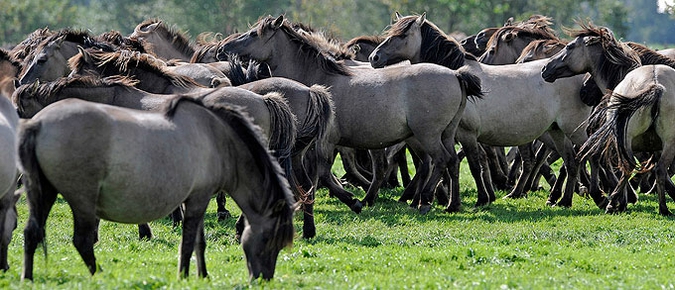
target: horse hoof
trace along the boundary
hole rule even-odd
[[[425,215],[431,210],[431,206],[429,205],[420,205],[419,208],[419,213],[423,215]]]
[[[316,230],[314,229],[303,229],[303,233],[302,235],[304,239],[310,239],[315,237],[316,235]]]
[[[357,200],[350,208],[352,211],[358,214],[361,213],[363,206],[363,204],[361,202]]]
[[[552,200],[547,200],[546,203],[547,206],[554,207],[556,206],[556,202],[550,201]]]
[[[365,199],[360,202],[366,206],[370,207],[374,205],[374,201],[372,200]]]
[[[228,219],[232,217],[232,216],[230,212],[226,210],[227,211],[219,212],[217,213],[218,219],[218,221],[223,221]]]
[[[502,199],[518,199],[523,197],[522,195],[512,194],[513,193],[509,194],[503,197]]]
[[[490,203],[489,201],[477,201],[475,205],[476,208],[481,207],[487,206],[491,204]]]
[[[446,207],[445,211],[449,213],[456,213],[461,211],[461,206],[457,205],[453,205]]]

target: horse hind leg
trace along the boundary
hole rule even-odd
[[[179,262],[178,264],[179,276],[185,278],[189,276],[189,266],[191,257],[196,248],[198,271],[199,277],[206,277],[207,275],[204,257],[205,242],[203,236],[203,223],[204,215],[210,199],[211,194],[203,194],[193,193],[194,198],[188,198],[184,203],[185,207],[182,236],[179,251]],[[200,231],[202,236],[198,238]]]
[[[97,239],[96,231],[98,226],[98,220],[94,214],[92,213],[81,210],[71,205],[71,210],[73,211],[74,225],[74,233],[72,242],[92,275],[96,272],[98,268],[96,263],[96,259],[94,253],[94,245]]]
[[[665,195],[667,191],[667,185],[669,182],[668,166],[670,165],[675,157],[675,148],[668,146],[669,144],[664,143],[664,147],[662,151],[661,156],[656,165],[654,169],[654,173],[656,176],[657,191],[658,195],[659,209],[659,213],[664,216],[671,216],[673,215],[668,208],[666,204],[666,200]]]
[[[24,173],[23,178],[23,183],[26,190],[27,201],[29,205],[29,215],[28,220],[24,229],[24,265],[22,273],[22,280],[26,279],[33,280],[33,273],[34,256],[37,246],[43,244],[44,255],[46,256],[47,252],[45,240],[45,227],[47,218],[52,207],[56,200],[58,192],[47,182],[40,184],[40,180],[47,180],[40,171],[39,174],[41,178],[36,181],[28,174]]]
[[[378,149],[376,150],[369,150],[372,162],[372,166],[373,178],[368,189],[365,197],[362,202],[368,206],[373,206],[376,198],[377,198],[381,185],[384,181],[386,173],[386,170],[388,166],[388,162],[385,149]]]

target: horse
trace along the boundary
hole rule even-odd
[[[92,276],[98,269],[93,249],[97,219],[101,218],[119,223],[144,223],[163,217],[183,203],[185,211],[178,266],[180,276],[188,277],[190,257],[196,251],[198,276],[207,277],[204,255],[205,246],[203,217],[212,195],[221,190],[227,191],[239,206],[248,220],[241,239],[251,280],[260,276],[267,280],[273,277],[278,253],[283,247],[292,243],[294,232],[292,221],[294,200],[277,162],[268,152],[255,125],[238,110],[228,106],[205,107],[201,102],[193,98],[176,98],[169,102],[164,112],[147,112],[73,99],[64,100],[47,107],[33,118],[22,124],[19,136],[19,156],[29,207],[29,218],[24,230],[25,242],[24,267],[21,278],[33,280],[33,260],[37,245],[45,242],[45,225],[51,207],[59,192],[72,208],[75,226],[73,242]]]
[[[126,78],[112,77],[102,78],[87,76],[62,78],[50,83],[27,85],[19,88],[13,98],[20,116],[24,118],[30,118],[49,104],[68,98],[77,98],[85,100],[135,109],[155,111],[161,109],[164,103],[175,95],[160,95],[145,92],[134,87],[135,81]],[[256,124],[262,128],[267,144],[289,175],[294,173],[291,157],[294,151],[296,132],[296,119],[285,100],[279,95],[273,92],[262,96],[243,89],[235,88],[223,88],[206,92],[197,92],[181,95],[201,99],[206,99],[208,104],[228,104],[235,105],[245,108],[246,113],[251,116]],[[224,196],[219,193],[219,220],[230,214],[224,207]],[[142,225],[138,229],[141,238],[147,238],[151,236],[149,229]],[[176,226],[180,219],[180,214],[175,212],[174,225]],[[297,193],[298,199],[304,199],[304,194],[300,189]],[[293,184],[297,183],[293,175],[289,177]]]
[[[557,53],[564,48],[567,43],[563,41],[559,40],[551,39],[539,39],[531,42],[523,49],[520,55],[516,60],[515,63],[522,63],[526,62],[540,59],[549,58],[553,56]]]
[[[588,140],[580,150],[581,159],[596,155],[601,155],[605,158],[616,163],[622,174],[618,184],[612,193],[608,196],[609,202],[605,211],[609,213],[625,210],[626,206],[623,200],[627,199],[628,194],[626,190],[628,180],[634,171],[645,171],[653,169],[656,179],[656,189],[658,196],[658,213],[665,216],[673,216],[667,206],[665,196],[666,191],[672,198],[675,190],[675,186],[670,179],[668,168],[673,162],[675,155],[675,133],[671,125],[675,120],[671,113],[675,111],[675,69],[666,65],[643,65],[628,72],[624,77],[607,96],[609,98],[606,110],[602,111],[600,117],[604,117],[603,124]],[[654,164],[637,164],[632,151],[643,151],[660,152]]]
[[[380,36],[376,35],[364,35],[353,38],[344,44],[344,48],[352,52],[354,56],[353,55],[353,59],[359,61],[366,62],[368,61],[368,57],[374,48],[384,39]]]
[[[70,72],[67,60],[78,53],[78,47],[91,48],[99,50],[112,51],[116,49],[113,45],[106,43],[96,41],[88,32],[66,29],[62,29],[47,37],[22,61],[22,70],[19,75],[20,79],[20,84],[28,84],[38,79],[42,81],[52,81],[59,77],[67,76]]]
[[[12,235],[12,231],[16,228],[17,220],[17,213],[15,204],[20,196],[13,191],[17,188],[18,172],[17,165],[18,161],[17,148],[17,137],[19,125],[19,117],[9,98],[0,92],[0,149],[0,185],[0,270],[6,271],[9,269],[8,258],[8,250]]]
[[[329,188],[330,193],[346,204],[355,212],[360,212],[363,204],[341,186],[330,172],[330,167],[334,162],[333,147],[342,146],[369,149],[382,149],[405,140],[421,156],[429,156],[414,178],[420,180],[414,190],[423,194],[418,207],[421,213],[427,213],[431,208],[432,195],[446,167],[455,168],[458,164],[454,143],[454,133],[467,101],[467,95],[481,95],[479,80],[472,75],[429,64],[414,65],[378,70],[361,67],[351,67],[337,61],[305,33],[297,32],[283,15],[276,18],[270,16],[261,19],[247,32],[221,46],[220,53],[232,53],[245,56],[269,64],[273,75],[295,79],[306,85],[319,84],[330,86],[335,108],[335,121],[337,125],[331,130],[326,152],[318,163],[321,178]],[[363,202],[372,203],[376,196],[379,184],[372,183]],[[373,171],[377,172],[375,180],[380,184],[384,174],[380,168],[374,166]],[[453,186],[457,192],[459,185],[455,182]],[[373,159],[383,158],[384,152]]]
[[[576,162],[573,144],[582,144],[587,138],[585,131],[579,127],[590,113],[590,107],[580,101],[579,92],[582,82],[582,77],[567,79],[565,83],[550,84],[541,80],[540,71],[546,60],[542,60],[519,64],[495,66],[483,64],[464,52],[460,45],[453,39],[448,37],[423,14],[403,17],[397,14],[398,19],[388,31],[386,40],[371,54],[370,60],[372,67],[381,67],[393,64],[403,60],[409,60],[414,63],[429,62],[443,65],[453,69],[464,67],[481,79],[485,93],[482,101],[468,102],[457,133],[457,138],[466,152],[470,167],[479,191],[479,205],[490,203],[494,198],[494,192],[490,185],[487,167],[476,142],[490,145],[501,146],[526,145],[546,133],[551,137],[544,140],[559,151],[563,158],[569,175],[562,200],[559,191],[552,190],[546,204],[570,207],[576,183],[578,167]],[[529,156],[529,146],[525,146],[521,153],[524,159],[531,162],[524,164],[524,172],[531,174],[533,156]],[[517,185],[506,197],[522,197],[524,185]],[[528,175],[523,174],[519,180],[525,182]]]
[[[630,42],[624,43],[617,40],[609,29],[595,26],[590,23],[580,23],[581,30],[571,30],[567,32],[575,38],[562,50],[550,60],[542,70],[542,77],[548,81],[554,81],[559,78],[586,73],[590,73],[598,86],[602,91],[612,90],[620,83],[629,72],[644,64],[664,64],[675,68],[675,60],[666,57],[642,45]],[[606,104],[597,108],[594,114],[602,120],[607,109]],[[604,182],[612,188],[616,184],[615,177],[606,173]],[[600,189],[595,186],[591,188],[591,196],[600,194]],[[637,200],[635,195],[631,193],[629,201],[633,202]],[[588,126],[597,129],[600,125]]]
[[[486,52],[480,56],[479,61],[486,64],[510,64],[515,63],[522,53],[525,47],[533,41],[542,39],[553,40],[559,40],[554,30],[549,27],[550,22],[546,21],[536,25],[506,26],[498,29],[491,37],[488,42]]]

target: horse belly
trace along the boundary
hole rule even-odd
[[[99,193],[96,208],[96,215],[100,218],[116,222],[133,224],[144,223],[165,217],[174,210],[186,199],[189,194],[190,187],[174,185],[161,188],[153,188],[146,186],[141,186],[129,188],[127,184],[121,187],[116,187],[104,185]]]
[[[554,116],[550,116],[546,110],[539,110],[535,113],[528,113],[518,112],[514,107],[506,106],[484,106],[478,107],[470,103],[468,104],[460,124],[460,135],[465,134],[475,134],[478,141],[485,144],[496,146],[516,146],[528,143],[536,139],[549,129],[554,120]],[[486,102],[493,101],[488,99]]]

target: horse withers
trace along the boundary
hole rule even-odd
[[[19,135],[19,156],[29,207],[29,218],[24,230],[25,244],[23,279],[33,279],[33,258],[37,245],[44,242],[46,219],[58,193],[70,204],[74,220],[74,244],[92,275],[98,270],[93,249],[98,218],[124,223],[139,224],[164,217],[183,203],[185,210],[178,265],[180,276],[188,276],[191,253],[196,252],[198,275],[203,277],[207,276],[204,254],[206,243],[204,238],[203,217],[211,197],[220,190],[227,191],[248,218],[241,240],[251,278],[261,277],[268,279],[273,278],[277,255],[281,249],[292,242],[294,231],[292,224],[293,197],[277,162],[271,157],[261,139],[259,130],[237,109],[222,105],[208,109],[195,99],[178,97],[170,101],[164,112],[145,112],[73,99],[64,100],[49,106],[22,125]]]

